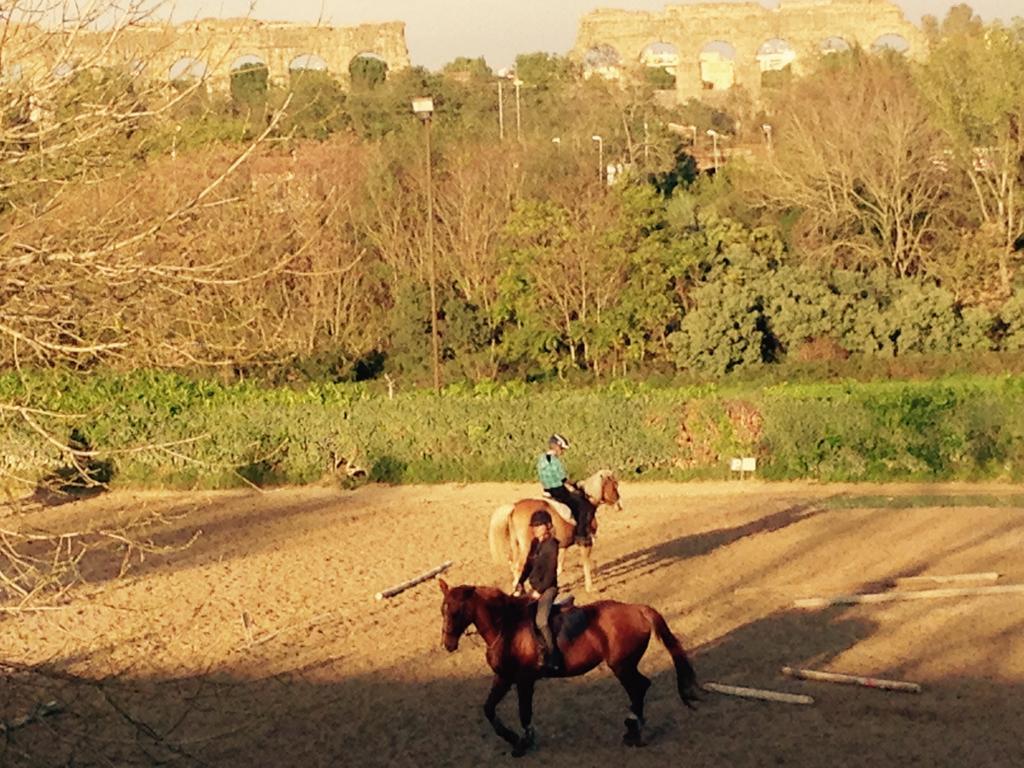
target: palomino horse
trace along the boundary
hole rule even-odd
[[[539,668],[539,646],[536,638],[532,602],[524,598],[512,597],[493,587],[471,586],[449,587],[443,579],[439,581],[444,597],[442,607],[442,646],[451,653],[457,650],[460,637],[471,623],[486,644],[486,661],[495,673],[489,695],[484,705],[484,713],[497,734],[513,746],[513,756],[522,756],[533,743],[532,702],[536,679],[553,675]],[[661,614],[650,606],[605,600],[574,609],[568,617],[555,615],[553,628],[564,657],[564,669],[555,676],[572,677],[585,674],[605,661],[628,693],[630,705],[623,742],[628,746],[641,746],[645,695],[652,681],[638,671],[638,664],[647,649],[652,634],[656,635],[672,657],[680,699],[689,707],[698,699],[696,675],[681,644],[670,630]],[[514,684],[517,688],[520,720],[524,733],[520,736],[503,724],[496,712],[497,706]],[[568,624],[569,631],[559,632],[559,623]]]
[[[540,509],[550,512],[553,525],[553,535],[560,544],[558,570],[561,574],[566,549],[575,542],[575,524],[562,517],[548,498],[530,498],[497,508],[491,518],[489,528],[489,545],[494,562],[499,564],[507,560],[511,568],[514,591],[534,538],[529,523],[532,514]],[[610,470],[601,470],[577,485],[581,493],[580,503],[590,504],[590,531],[591,537],[597,531],[596,509],[603,504],[614,505],[621,510],[617,479]],[[593,566],[591,558],[592,543],[579,545],[583,564],[586,591],[591,591]]]

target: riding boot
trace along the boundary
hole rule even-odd
[[[543,643],[542,656],[543,660],[542,665],[542,669],[551,672],[559,672],[562,668],[562,655],[553,638],[550,627],[546,626],[540,628]]]

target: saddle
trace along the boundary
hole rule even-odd
[[[584,608],[576,606],[574,596],[568,595],[559,595],[552,607],[549,622],[556,644],[563,649],[568,646],[585,631],[589,622],[589,618]],[[530,613],[531,623],[536,641],[540,646],[543,642],[536,627],[536,602],[530,605]]]
[[[546,503],[557,512],[560,517],[566,522],[575,525],[576,520],[572,513],[571,509],[565,504],[554,499],[545,492],[540,500]]]

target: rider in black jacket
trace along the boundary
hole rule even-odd
[[[530,523],[534,536],[524,568],[517,585],[517,592],[522,591],[524,583],[528,582],[530,588],[528,594],[537,600],[536,625],[545,645],[544,666],[553,671],[560,671],[563,665],[560,651],[555,643],[549,623],[550,613],[558,592],[557,577],[557,567],[559,543],[552,535],[551,529],[552,523],[550,515],[547,511],[540,510],[533,513]]]

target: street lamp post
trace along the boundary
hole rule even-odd
[[[521,112],[520,89],[524,82],[517,77],[516,77],[513,82],[515,89],[516,121],[516,133],[517,141],[522,142],[521,127]]]
[[[430,300],[432,359],[434,388],[439,394],[441,387],[438,329],[437,320],[436,272],[433,221],[432,165],[431,146],[431,120],[434,108],[432,98],[428,97],[413,98],[412,107],[414,114],[421,119],[425,127],[426,161],[427,233],[428,265]]]
[[[603,156],[603,137],[595,134],[591,137],[593,142],[597,142],[599,153],[599,179],[603,186],[605,178],[605,172]]]
[[[713,146],[713,166],[717,174],[717,168],[719,164],[719,156],[718,141],[719,133],[713,129],[708,129],[706,132],[709,137],[711,137]]]

